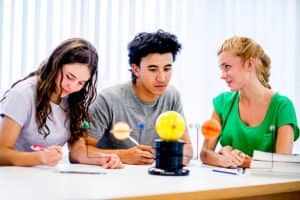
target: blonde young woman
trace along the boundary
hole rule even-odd
[[[295,110],[293,104],[290,99],[276,92],[272,91],[268,82],[270,73],[270,59],[259,44],[249,38],[243,37],[232,37],[223,43],[218,52],[219,62],[221,73],[221,77],[226,83],[231,91],[222,93],[213,99],[214,110],[211,118],[218,120],[222,126],[221,132],[219,137],[214,139],[209,138],[205,138],[200,155],[203,162],[209,164],[219,166],[232,168],[241,167],[248,167],[251,160],[254,150],[290,154],[293,148],[293,141],[297,139],[299,135]],[[214,150],[218,141],[222,144],[222,149],[216,153]]]

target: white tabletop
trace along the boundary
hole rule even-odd
[[[0,167],[0,193],[1,199],[105,199],[142,196],[163,194],[176,193],[199,191],[204,191],[214,189],[219,189],[257,185],[289,182],[296,181],[300,181],[300,177],[286,176],[268,176],[254,175],[246,171],[245,175],[233,175],[213,172],[214,167],[202,165],[199,161],[193,161],[188,168],[191,174],[187,176],[176,177],[149,175],[148,172],[149,165],[143,166],[126,165],[123,169],[118,169],[108,170],[95,166],[107,174],[69,174],[59,173],[52,169],[33,167]]]

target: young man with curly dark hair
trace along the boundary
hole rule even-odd
[[[153,148],[155,139],[159,138],[155,130],[155,122],[159,115],[165,111],[175,111],[183,115],[183,109],[179,92],[173,87],[168,84],[172,76],[173,66],[176,56],[181,49],[181,45],[178,41],[176,36],[158,29],[158,32],[150,33],[143,32],[136,35],[132,41],[128,44],[130,70],[132,74],[132,81],[105,89],[98,95],[95,103],[91,106],[91,110],[93,121],[88,131],[91,136],[96,137],[88,142],[94,145],[102,152],[111,153],[115,153],[119,155],[123,163],[132,164],[151,164],[154,160],[154,150]],[[136,145],[128,139],[121,141],[116,139],[111,132],[115,123],[121,121],[128,123],[132,130],[130,134],[134,139],[138,141],[139,145]],[[185,142],[183,164],[187,165],[192,155],[192,148],[187,129],[181,139]],[[95,150],[95,148],[89,147]]]

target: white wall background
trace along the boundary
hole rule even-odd
[[[14,82],[37,68],[39,64],[61,41],[71,37],[83,37],[91,41],[98,48],[100,59],[99,68],[100,74],[99,89],[121,82],[129,80],[130,76],[127,55],[127,43],[140,31],[155,31],[160,28],[176,34],[183,45],[183,49],[176,62],[172,82],[181,92],[184,103],[186,116],[189,123],[200,124],[210,116],[212,110],[211,99],[219,93],[228,89],[219,77],[216,52],[218,47],[225,39],[234,35],[241,35],[251,37],[262,45],[272,59],[271,82],[273,89],[291,98],[295,105],[299,122],[300,106],[300,84],[297,80],[300,70],[297,66],[300,56],[300,31],[299,27],[300,11],[300,2],[296,0],[88,0],[0,0],[0,95]],[[192,128],[190,131],[196,151],[196,129]],[[300,154],[300,138],[295,145],[294,151]],[[202,144],[201,134],[198,143]]]

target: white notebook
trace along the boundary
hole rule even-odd
[[[107,174],[107,171],[103,168],[99,166],[94,165],[76,164],[72,164],[66,163],[68,164],[60,163],[53,167],[45,166],[38,165],[40,166],[36,166],[37,168],[49,170],[59,173],[80,174]]]
[[[106,172],[102,167],[94,165],[90,165],[76,164],[58,164],[55,168],[57,172],[62,173],[67,173],[84,174],[106,174]]]

